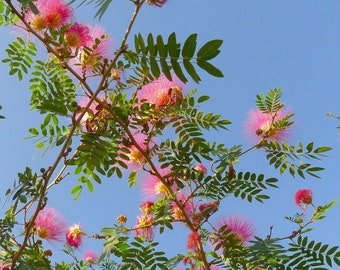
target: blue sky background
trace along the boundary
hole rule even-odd
[[[271,199],[264,204],[256,203],[250,204],[239,199],[227,198],[216,215],[216,219],[230,213],[240,213],[253,219],[258,229],[258,236],[264,237],[268,234],[270,226],[274,226],[273,237],[285,236],[295,229],[294,225],[283,218],[299,211],[293,200],[296,190],[300,188],[314,189],[316,205],[322,205],[339,198],[340,144],[337,128],[339,122],[326,116],[327,111],[340,116],[340,48],[340,1],[293,1],[261,0],[229,1],[224,0],[206,1],[187,0],[183,1],[170,0],[163,8],[144,6],[131,33],[141,33],[145,36],[151,32],[154,36],[161,34],[165,37],[176,31],[178,41],[183,42],[192,33],[198,33],[199,46],[212,39],[223,39],[222,52],[213,63],[224,72],[224,78],[214,78],[201,71],[202,82],[198,85],[190,82],[188,90],[198,87],[199,94],[210,95],[211,99],[204,109],[221,115],[232,122],[230,130],[210,135],[211,139],[228,145],[243,144],[245,149],[251,146],[244,135],[243,123],[249,110],[256,107],[254,101],[257,94],[279,86],[283,89],[283,102],[296,113],[291,142],[294,146],[300,141],[305,145],[313,140],[316,146],[330,146],[334,148],[326,159],[311,164],[327,168],[320,175],[322,179],[308,177],[304,180],[300,178],[293,179],[289,174],[281,175],[269,166],[263,151],[257,150],[245,155],[235,167],[239,171],[249,171],[257,173],[264,173],[266,177],[278,177],[280,189],[268,191]],[[21,82],[17,81],[15,76],[8,77],[8,66],[0,64],[0,75],[2,86],[0,102],[4,109],[0,113],[7,117],[0,121],[1,136],[0,145],[0,165],[1,175],[0,194],[4,193],[18,174],[28,165],[37,171],[52,164],[56,152],[52,151],[42,159],[31,140],[22,140],[29,135],[27,131],[30,127],[38,127],[42,118],[36,113],[29,113],[29,101],[28,78]],[[76,183],[76,178],[71,175],[49,192],[49,206],[56,208],[66,217],[70,224],[79,222],[88,234],[98,233],[100,228],[112,225],[120,213],[128,216],[130,226],[134,225],[141,197],[137,188],[129,189],[126,181],[114,178],[105,180],[102,185],[96,185],[94,193],[85,192],[76,203],[69,191]],[[100,22],[92,18],[94,14],[93,4],[76,9],[76,18],[82,22],[102,25],[119,45],[134,6],[126,0],[115,0]],[[339,228],[340,203],[330,210],[326,219],[314,224],[315,230],[309,234],[310,239],[334,245],[340,245]],[[184,251],[188,231],[184,226],[177,224],[172,231],[156,236],[155,240],[161,242],[161,248],[173,255]],[[0,28],[0,57],[5,58],[4,48],[15,38],[8,33],[9,28]],[[90,247],[100,252],[100,240],[85,240],[79,254]],[[1,194],[1,214],[6,208],[4,198]],[[55,259],[61,258],[63,254],[56,252]]]

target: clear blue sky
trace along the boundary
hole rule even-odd
[[[207,94],[212,97],[205,109],[222,115],[233,122],[229,131],[213,134],[212,138],[229,146],[242,143],[246,149],[250,145],[244,136],[243,125],[248,110],[255,107],[254,101],[256,94],[277,87],[283,88],[283,102],[296,113],[292,144],[313,142],[320,146],[326,145],[334,148],[329,157],[313,164],[327,168],[320,174],[323,179],[294,179],[287,174],[281,176],[268,164],[263,151],[254,151],[244,157],[236,167],[238,171],[264,172],[266,177],[278,177],[280,188],[269,192],[272,198],[264,204],[243,202],[239,199],[228,198],[223,204],[217,218],[230,213],[240,213],[248,216],[256,222],[259,237],[266,237],[270,226],[274,225],[273,236],[284,236],[296,228],[283,218],[300,210],[293,203],[294,192],[301,187],[314,189],[316,204],[325,204],[334,199],[339,199],[340,144],[336,127],[339,122],[326,116],[327,111],[340,115],[340,1],[285,1],[269,0],[225,1],[170,0],[163,8],[144,7],[132,32],[167,36],[172,32],[177,32],[178,41],[182,42],[192,33],[197,33],[200,45],[211,39],[223,39],[222,52],[213,63],[223,71],[225,76],[221,79],[211,77],[202,71],[202,81],[198,86],[192,83],[187,87],[191,89],[197,87],[200,94]],[[3,107],[1,113],[8,117],[0,122],[1,138],[0,145],[0,168],[2,172],[0,194],[4,192],[26,165],[36,169],[49,166],[53,161],[53,152],[42,159],[30,140],[23,140],[28,134],[27,129],[38,125],[42,119],[37,113],[29,113],[29,93],[27,81],[18,82],[15,77],[8,77],[8,66],[0,64],[0,73],[2,84],[0,103]],[[123,213],[127,215],[132,226],[135,222],[135,216],[139,214],[140,192],[135,188],[130,190],[125,180],[111,179],[105,180],[102,185],[96,185],[94,193],[84,192],[80,199],[74,203],[69,191],[76,183],[76,178],[70,175],[65,181],[50,192],[49,205],[59,210],[72,223],[80,223],[88,234],[97,233],[99,229],[115,222],[117,216]],[[116,0],[99,23],[92,19],[93,6],[84,6],[76,11],[78,21],[101,24],[112,35],[118,47],[132,10],[132,4],[125,0]],[[314,229],[309,238],[333,245],[340,245],[339,227],[340,203],[329,212],[326,219],[313,225]],[[175,230],[155,238],[172,255],[185,250],[187,231],[183,225],[176,225]],[[4,50],[12,38],[7,33],[8,29],[0,28],[0,57],[4,58]],[[91,240],[85,240],[82,250],[93,247],[99,251],[100,245]]]

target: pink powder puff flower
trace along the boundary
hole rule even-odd
[[[79,55],[79,61],[78,65],[80,64],[81,68],[81,72],[85,71],[87,73],[91,73],[94,68],[102,63],[103,59],[110,57],[109,53],[110,53],[113,46],[112,38],[111,40],[106,33],[104,28],[97,26],[88,26],[89,30],[90,37],[84,45],[84,46],[92,50],[88,54],[88,50],[82,50]],[[100,40],[98,45],[97,40]],[[113,51],[112,54],[113,56]]]
[[[310,189],[299,189],[295,194],[295,195],[294,199],[296,204],[301,208],[303,212],[305,212],[308,205],[311,204],[312,204],[313,198],[313,191]]]
[[[105,29],[101,27],[96,25],[97,26],[88,26],[90,31],[90,35],[91,37],[88,41],[85,46],[90,47],[88,48],[93,48],[92,54],[104,57],[109,57],[109,52],[110,54],[113,44],[113,40],[107,34]],[[98,45],[96,39],[100,40],[99,44]],[[96,46],[95,47],[95,48],[92,47]]]
[[[192,231],[188,236],[186,247],[189,250],[196,251],[199,246],[200,239],[201,239],[199,234],[195,231]]]
[[[70,47],[77,48],[85,46],[89,42],[91,38],[90,34],[90,30],[88,26],[83,24],[78,23],[74,23],[66,30],[65,35],[65,40],[66,42]]]
[[[77,248],[81,245],[84,232],[83,232],[78,224],[74,224],[73,226],[69,227],[66,233],[66,240],[68,244],[69,245],[74,247]]]
[[[185,193],[181,192],[176,194],[177,199],[183,206],[186,214],[189,218],[193,217],[194,213],[194,209],[195,207],[194,202],[192,198],[187,198],[187,196]],[[171,213],[172,217],[176,220],[181,220],[181,221],[185,219],[184,213],[183,212],[177,204],[173,201],[171,203]]]
[[[272,139],[279,142],[283,142],[290,137],[289,129],[290,127],[284,128],[286,129],[277,130],[273,127],[273,123],[287,116],[290,113],[280,110],[276,113],[276,115],[273,121],[272,114],[268,113],[264,113],[257,109],[258,110],[252,110],[248,113],[248,117],[245,123],[245,128],[246,132],[252,140],[257,141],[263,138],[266,139]]]
[[[140,208],[141,212],[145,215],[150,215],[152,211],[151,208],[154,204],[154,202],[149,201],[145,201],[147,202],[144,202],[140,204]]]
[[[215,227],[219,235],[220,234],[224,234],[227,230],[231,230],[230,234],[234,234],[234,238],[240,241],[242,245],[243,244],[247,243],[251,238],[255,236],[255,232],[256,230],[254,225],[252,221],[249,219],[240,215],[230,215],[226,218],[223,218],[222,220],[218,222],[216,227]],[[221,240],[220,242],[217,235],[217,239],[213,239],[216,245],[221,242]],[[223,229],[221,228],[224,227]],[[223,231],[220,230],[222,229]]]
[[[152,241],[154,237],[154,231],[153,227],[154,221],[154,217],[151,215],[139,215],[141,216],[137,216],[137,221],[136,228],[135,232],[137,237],[146,241]]]
[[[183,259],[183,263],[184,265],[188,265],[192,268],[190,269],[194,269],[195,265],[191,257],[188,256]]]
[[[11,265],[8,263],[0,263],[0,270],[10,270],[11,269]]]
[[[145,177],[144,177],[141,183],[141,189],[143,194],[149,199],[161,197],[169,197],[171,194],[167,187],[161,182],[159,178],[155,175],[151,174]],[[175,182],[172,182],[173,178],[174,177],[166,177],[166,181],[171,185],[171,189],[175,191],[177,190],[177,186]],[[158,169],[159,173],[164,177],[168,175],[171,171],[168,167],[163,169]]]
[[[94,115],[99,111],[95,108],[99,105],[98,104],[95,100],[89,107],[88,109],[82,118],[82,120],[80,121],[82,128],[83,131],[88,131],[89,127],[88,129],[89,122],[93,119]],[[76,114],[81,114],[87,105],[90,99],[89,97],[85,96],[81,98],[79,102],[80,111]]]
[[[59,212],[52,208],[45,207],[44,209],[39,212],[36,218],[34,227],[36,232],[39,237],[47,240],[48,241],[56,241],[60,242],[63,241],[63,236],[65,233],[67,226],[67,224],[65,220],[61,215]]]
[[[208,174],[207,173],[207,169],[205,165],[201,163],[199,163],[195,166],[194,170],[198,172],[198,173],[202,173],[204,175]]]
[[[91,264],[96,262],[97,258],[97,253],[95,251],[91,250],[88,250],[84,252],[83,259],[84,261]]]
[[[32,25],[33,29],[40,31],[48,28],[53,29],[58,29],[62,26],[69,22],[72,17],[72,9],[67,3],[62,0],[39,0],[34,3],[38,10],[40,14],[35,14],[30,10],[26,15],[26,20]]]
[[[214,201],[212,202],[204,203],[199,205],[199,211],[204,212],[204,211],[208,213],[213,212],[215,212],[217,209],[219,205],[219,202],[218,201]]]
[[[167,1],[168,0],[147,0],[147,3],[150,5],[154,5],[158,7],[162,7]]]
[[[129,159],[126,163],[132,167],[136,167],[145,164],[145,158],[142,153],[138,150],[136,146],[131,144],[129,148],[127,149],[131,152],[125,155],[127,155]],[[133,136],[136,142],[142,150],[146,151],[146,150],[151,148],[154,146],[154,142],[148,139],[148,135],[141,133],[137,133]]]
[[[149,104],[153,104],[157,107],[164,106],[173,106],[174,104],[178,104],[182,102],[183,98],[182,90],[184,85],[176,76],[172,75],[172,81],[168,80],[165,75],[161,75],[157,80],[153,81],[146,85],[137,93],[137,97],[141,103],[143,100]]]
[[[105,31],[103,27],[97,26],[86,25],[89,31],[88,36],[87,33],[82,37],[84,37],[81,48],[79,46],[79,52],[76,58],[70,58],[69,63],[76,72],[81,75],[86,76],[94,75],[94,70],[102,64],[104,59],[108,59],[113,54],[112,50],[113,46],[113,42],[112,40]],[[82,28],[83,30],[86,28]]]

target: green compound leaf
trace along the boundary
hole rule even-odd
[[[203,60],[205,61],[210,60],[216,57],[220,52],[220,50],[219,49],[223,42],[223,40],[211,40],[202,46],[199,50],[197,54],[197,57],[198,61]]]
[[[196,48],[197,44],[197,38],[198,34],[196,32],[195,34],[191,34],[186,40],[184,43],[182,50],[182,56],[184,60],[189,60],[192,58],[193,58]]]
[[[289,145],[285,142],[280,143],[273,140],[269,142],[264,142],[263,147],[267,153],[267,159],[270,165],[272,165],[279,170],[281,174],[285,173],[288,169],[289,173],[294,177],[298,175],[303,178],[305,178],[307,174],[316,178],[321,178],[316,173],[324,170],[324,168],[317,166],[311,166],[313,165],[304,161],[308,160],[315,159],[317,160],[320,159],[319,156],[323,156],[323,152],[316,152],[313,150],[314,144],[310,143],[305,147],[299,142],[297,147],[295,146]],[[318,147],[320,148],[328,151],[332,148],[328,147]]]
[[[220,78],[224,77],[223,73],[220,70],[210,63],[204,60],[198,60],[197,63],[197,65],[207,72],[211,75],[216,77],[220,77]]]
[[[4,119],[5,117],[6,116],[0,115],[0,119]],[[1,111],[2,107],[0,104],[0,109]]]
[[[282,105],[280,101],[282,96],[282,91],[279,87],[274,89],[270,89],[267,95],[266,96],[262,93],[256,96],[256,100],[255,102],[259,110],[264,113],[274,113],[278,111],[281,107],[281,105]]]
[[[82,186],[80,185],[76,185],[78,186],[74,186],[70,191],[71,194],[74,195],[74,200],[78,200],[80,196],[82,191]]]
[[[136,73],[140,73],[141,70],[147,77],[150,73],[156,78],[158,78],[162,72],[170,80],[172,79],[171,70],[182,81],[186,83],[188,80],[184,71],[186,71],[195,82],[199,83],[201,79],[196,69],[196,65],[210,74],[216,77],[223,77],[222,72],[208,61],[212,59],[218,55],[220,51],[219,48],[222,44],[222,40],[212,40],[203,45],[199,50],[196,56],[195,55],[197,44],[197,34],[195,33],[190,35],[185,41],[183,46],[177,42],[176,32],[172,32],[167,39],[167,44],[165,44],[163,37],[159,34],[156,39],[150,33],[147,37],[146,42],[140,34],[136,35],[134,39],[136,52],[139,56],[139,63],[143,68],[136,68]]]
[[[309,241],[308,237],[299,236],[296,243],[295,242],[288,244],[291,246],[288,250],[289,258],[285,261],[285,265],[290,267],[294,267],[294,269],[329,269],[321,266],[333,267],[333,263],[339,266],[339,258],[340,254],[338,246],[329,247],[329,244],[315,243],[315,241]]]
[[[28,69],[31,68],[33,61],[32,57],[36,55],[36,48],[34,43],[29,41],[25,42],[21,37],[17,37],[17,39],[7,46],[10,47],[6,50],[8,57],[2,60],[3,63],[8,63],[10,68],[9,75],[17,74],[19,81],[23,80],[23,73],[28,73]]]

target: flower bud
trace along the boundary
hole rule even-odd
[[[119,215],[117,218],[117,221],[120,223],[126,223],[127,221],[127,217],[126,216],[122,214],[123,215]]]

